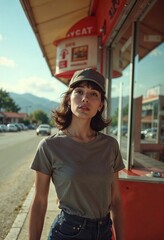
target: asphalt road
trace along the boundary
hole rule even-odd
[[[29,167],[35,153],[37,146],[39,142],[44,136],[36,136],[35,130],[30,130],[14,133],[0,133],[0,240],[4,239],[12,225],[20,209],[22,204],[31,188],[34,182],[34,173]]]

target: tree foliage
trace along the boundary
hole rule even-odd
[[[112,125],[115,126],[118,124],[118,108],[117,108],[113,116],[112,117]],[[122,110],[122,116],[127,116],[128,114],[128,103]]]
[[[29,118],[33,120],[31,121],[38,123],[39,124],[43,123],[48,124],[49,123],[49,119],[47,115],[44,111],[40,110],[38,110],[34,111],[33,113],[31,113],[29,117],[31,117]]]
[[[14,101],[10,96],[9,93],[2,89],[0,89],[0,111],[3,111],[1,110],[8,112],[17,112],[21,109]]]

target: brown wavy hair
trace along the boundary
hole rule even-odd
[[[97,111],[96,115],[91,119],[91,121],[90,125],[92,129],[96,131],[100,131],[102,130],[110,124],[110,119],[106,119],[102,116],[104,109],[104,105],[106,101],[107,104],[107,99],[104,92],[101,89],[98,85],[93,82],[89,81],[83,81],[79,83],[78,83],[71,88],[70,88],[63,94],[63,98],[59,107],[56,109],[52,111],[52,118],[54,119],[55,123],[55,125],[58,129],[63,130],[67,128],[68,128],[71,123],[72,119],[72,112],[69,103],[71,94],[74,89],[82,84],[86,86],[96,90],[100,92],[101,96],[101,100],[103,104],[101,111]]]

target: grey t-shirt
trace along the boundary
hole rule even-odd
[[[59,207],[70,214],[91,218],[100,218],[105,216],[110,212],[111,198],[111,186],[113,179],[113,174],[118,171],[124,168],[124,166],[117,142],[115,139],[102,133],[98,133],[96,137],[93,141],[86,143],[78,142],[67,136],[60,130],[58,133],[41,141],[39,145],[33,162],[31,168],[35,170],[51,176],[59,199]]]

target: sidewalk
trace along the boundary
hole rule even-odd
[[[33,186],[27,197],[19,213],[8,234],[4,240],[24,240],[28,239],[28,226],[29,214],[29,210],[32,200],[34,193],[34,188]],[[48,203],[47,214],[46,214],[44,226],[42,234],[41,240],[45,240],[47,239],[50,227],[55,217],[59,212],[60,211],[56,203],[56,195],[54,187],[52,183],[50,185],[50,189]]]

